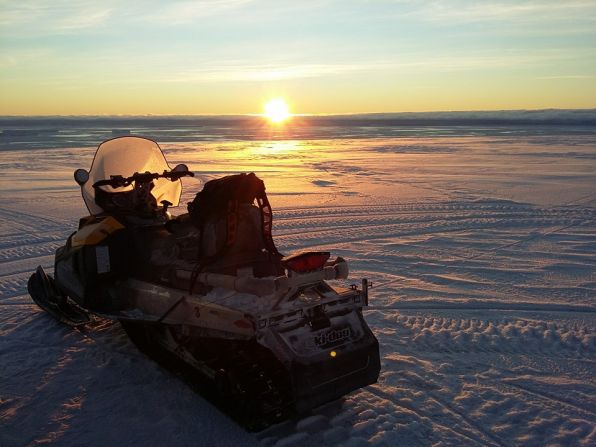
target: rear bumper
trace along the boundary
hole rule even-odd
[[[295,359],[292,363],[291,372],[293,392],[295,399],[295,409],[299,412],[304,412],[328,402],[335,400],[352,391],[377,382],[380,370],[380,362],[378,341],[370,331],[367,336],[349,351],[338,351],[336,357],[331,357],[328,352],[315,358],[303,359]]]

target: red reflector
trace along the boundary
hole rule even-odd
[[[330,257],[330,252],[307,252],[300,254],[291,256],[283,260],[284,266],[290,270],[301,273],[303,273],[321,269]]]
[[[253,326],[249,321],[245,320],[237,320],[232,323],[238,327],[243,328],[249,329],[254,327]]]

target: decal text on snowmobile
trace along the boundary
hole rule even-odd
[[[339,342],[349,339],[352,333],[351,328],[348,326],[343,328],[335,328],[317,335],[315,337],[315,343],[319,346],[323,347],[329,344],[333,344]]]

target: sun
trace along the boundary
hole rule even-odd
[[[288,105],[284,100],[280,98],[276,98],[269,101],[264,105],[264,116],[274,123],[280,123],[290,118],[291,116]]]

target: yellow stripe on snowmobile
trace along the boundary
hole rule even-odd
[[[108,216],[98,223],[87,225],[82,228],[72,236],[71,243],[73,247],[78,247],[88,245],[96,245],[113,233],[121,229],[126,228],[112,216]]]

